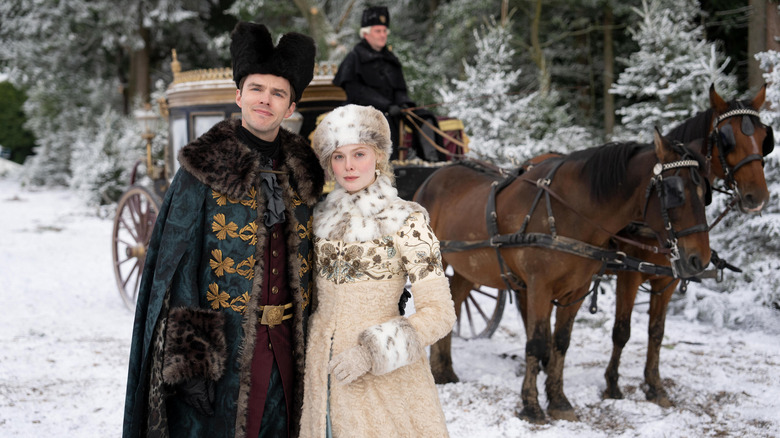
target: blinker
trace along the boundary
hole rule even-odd
[[[678,176],[670,176],[662,180],[662,188],[663,204],[666,209],[676,208],[682,206],[685,202],[684,182],[682,178]]]
[[[726,125],[719,129],[720,139],[723,148],[726,155],[736,147],[736,142],[733,130],[730,124],[726,124]],[[743,116],[743,120],[745,119]]]

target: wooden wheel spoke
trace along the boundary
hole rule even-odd
[[[471,300],[477,310],[486,322],[490,320],[490,317],[486,315],[486,314],[482,309],[482,308],[476,300],[475,298],[474,298],[470,295],[467,299]]]
[[[127,283],[132,279],[138,268],[139,264],[136,258],[136,262],[135,262],[122,283],[123,287],[127,288]]]

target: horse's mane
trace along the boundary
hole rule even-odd
[[[710,108],[706,110],[699,112],[692,117],[684,121],[663,136],[672,141],[676,140],[683,143],[687,143],[697,139],[706,138],[710,131],[711,127],[709,123],[714,110]]]
[[[651,147],[653,145],[634,142],[612,142],[604,145],[574,152],[567,157],[567,161],[584,161],[580,173],[588,182],[593,200],[602,201],[621,193],[629,193],[625,183],[628,161],[640,151]]]

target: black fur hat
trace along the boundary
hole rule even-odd
[[[288,79],[295,94],[295,103],[299,101],[304,90],[312,80],[313,76],[316,51],[314,40],[310,37],[299,33],[291,32],[282,36],[278,45],[274,47],[270,32],[264,25],[248,22],[239,22],[231,33],[231,42],[230,49],[233,66],[233,78],[238,88],[242,79],[249,74],[270,74]]]
[[[381,6],[376,6],[374,7],[370,7],[364,10],[361,21],[361,27],[365,27],[377,25],[383,25],[389,27],[390,21],[389,13],[387,7]]]

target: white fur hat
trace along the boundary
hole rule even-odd
[[[362,106],[352,104],[336,108],[325,116],[315,130],[312,140],[312,146],[324,169],[328,169],[331,155],[338,147],[353,144],[368,144],[373,145],[379,150],[385,152],[385,161],[389,160],[392,150],[392,144],[388,122],[381,112],[370,106]]]

